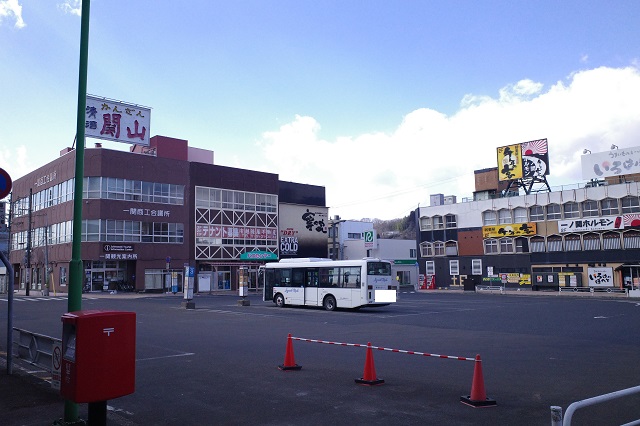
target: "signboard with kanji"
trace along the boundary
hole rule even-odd
[[[85,114],[85,136],[89,137],[145,146],[149,146],[150,134],[150,108],[125,103],[118,101],[87,95]]]

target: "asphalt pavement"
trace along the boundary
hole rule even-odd
[[[64,399],[53,389],[48,381],[48,373],[39,371],[38,367],[33,366],[21,360],[14,358],[12,375],[7,375],[6,352],[0,352],[0,414],[0,423],[7,426],[20,425],[28,426],[55,425],[67,425],[62,419],[64,412]],[[523,291],[509,293],[515,296],[530,296],[528,295],[555,297],[586,297],[623,298],[625,295],[608,293],[575,293],[571,292],[553,293]],[[110,410],[107,415],[109,425],[129,425],[133,424],[124,416],[120,416],[117,412]],[[108,294],[95,294],[95,297],[110,297],[127,298],[142,297],[135,294]],[[82,420],[87,418],[87,404],[79,404],[79,416]],[[451,289],[441,291],[451,293]],[[176,298],[182,295],[169,295]],[[16,297],[25,297],[18,293]],[[430,291],[435,294],[440,290]],[[86,424],[82,421],[76,424]],[[144,297],[150,297],[146,293]]]

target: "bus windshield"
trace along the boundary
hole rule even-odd
[[[391,267],[390,263],[386,262],[367,262],[367,275],[390,276],[391,274]]]

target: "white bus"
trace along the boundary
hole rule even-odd
[[[265,301],[272,300],[279,308],[288,305],[323,306],[327,310],[332,311],[337,308],[359,308],[365,306],[384,306],[397,301],[398,282],[392,277],[390,261],[371,258],[355,260],[335,260],[316,258],[293,258],[283,259],[276,263],[269,263],[261,267],[260,273],[264,289],[263,297]]]

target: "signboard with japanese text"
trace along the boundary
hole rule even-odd
[[[608,216],[604,217],[598,217],[570,220],[566,220],[558,221],[558,227],[559,233],[582,232],[601,231],[623,229],[625,226],[622,216]]]
[[[634,147],[623,149],[616,149],[603,152],[581,155],[582,177],[584,180],[601,179],[608,177],[630,174],[640,173],[640,147]]]
[[[364,245],[365,249],[373,249],[377,247],[375,231],[373,230],[368,230],[363,232],[364,240]]]
[[[498,238],[506,237],[529,236],[536,235],[536,222],[529,222],[531,223],[509,224],[499,225],[483,226],[482,228],[483,238]]]
[[[328,257],[328,207],[314,207],[292,204],[281,204],[279,208],[279,222],[280,226],[279,233],[279,250],[280,258],[293,257]]]
[[[546,138],[497,148],[497,154],[499,181],[506,181],[518,179],[537,178],[542,178],[549,174],[548,142]]]
[[[103,98],[87,95],[85,114],[85,137],[102,139],[138,145],[149,146],[150,134],[150,108],[140,106]]]
[[[613,268],[609,267],[589,267],[588,270],[588,283],[589,287],[611,287],[614,285],[613,280]]]

